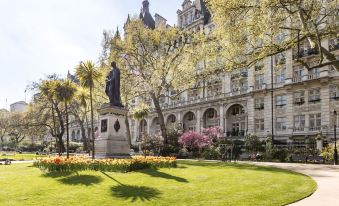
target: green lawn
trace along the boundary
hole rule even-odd
[[[128,173],[105,173],[88,171],[77,174],[46,174],[28,164],[16,164],[8,166],[0,165],[0,206],[14,205],[18,206],[37,205],[41,206],[58,205],[104,206],[133,205],[185,205],[189,206],[196,205],[206,205],[210,206],[217,205],[252,205],[284,205],[310,195],[316,188],[316,183],[309,177],[279,169],[241,164],[234,164],[181,161],[175,169],[146,170]]]

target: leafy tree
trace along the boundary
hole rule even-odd
[[[16,113],[11,113],[9,117],[10,127],[8,133],[10,137],[10,140],[17,149],[18,144],[24,140],[28,135],[29,134],[28,125],[25,123],[27,120],[24,113],[14,112]]]
[[[138,122],[141,120],[142,120],[146,117],[147,117],[150,111],[149,110],[149,106],[147,104],[143,103],[139,104],[136,108],[135,106],[132,112],[132,115],[134,119]],[[142,125],[141,126],[143,129],[145,125]],[[142,124],[145,122],[143,121],[142,121]],[[141,134],[142,136],[146,134],[142,134]],[[145,133],[145,131],[143,132]]]
[[[64,151],[64,143],[62,138],[65,132],[65,111],[61,101],[56,97],[56,89],[60,83],[59,78],[55,75],[50,75],[46,79],[34,84],[31,89],[36,91],[37,95],[34,96],[33,101],[30,105],[29,110],[27,114],[27,118],[29,119],[29,126],[35,128],[39,128],[43,127],[47,128],[51,136],[55,138],[57,143],[59,155]]]
[[[65,111],[66,131],[66,135],[67,137],[66,142],[66,146],[67,158],[69,158],[69,114],[68,110],[69,104],[73,98],[75,94],[76,90],[76,86],[69,80],[65,80],[63,81],[57,82],[55,89],[55,93],[56,99],[64,103]]]
[[[307,69],[318,68],[329,65],[331,65],[339,71],[339,61],[335,56],[327,47],[322,40],[326,38],[338,38],[338,8],[337,1],[313,0],[272,0],[268,1],[246,0],[208,0],[207,4],[213,14],[213,21],[216,27],[215,31],[213,35],[219,45],[218,54],[222,56],[227,69],[230,70],[237,68],[247,67],[253,65],[267,57],[281,53],[289,49],[295,49],[301,44],[306,43],[311,47],[309,51],[319,55],[315,62],[310,63],[301,58],[297,57],[297,61],[304,65]]]
[[[75,96],[71,102],[69,111],[72,116],[74,117],[74,121],[80,126],[83,143],[83,147],[84,151],[89,151],[89,138],[87,138],[87,133],[85,127],[85,123],[88,130],[89,126],[88,125],[88,118],[87,118],[89,110],[88,107],[89,95],[89,91],[85,88],[78,86],[76,91]]]
[[[207,136],[211,139],[216,143],[220,141],[221,139],[222,133],[222,129],[223,131],[222,127],[216,126],[215,127],[205,128],[203,129],[202,133]]]
[[[9,117],[10,113],[8,112],[0,112],[0,144],[1,142],[0,146],[0,150],[2,149],[4,142],[4,138],[7,134],[8,136],[8,131],[10,130],[10,126]]]
[[[95,139],[94,132],[94,121],[93,100],[93,91],[95,87],[96,82],[98,82],[102,75],[102,74],[96,67],[93,61],[87,61],[85,62],[81,62],[76,68],[76,75],[79,80],[81,85],[86,88],[89,88],[90,96],[90,100],[91,120],[91,125],[92,145],[92,157],[94,160],[95,156],[95,150],[94,143]]]
[[[164,142],[167,143],[167,135],[164,117],[160,103],[161,98],[168,94],[169,90],[176,90],[178,95],[195,85],[198,72],[196,68],[199,58],[195,49],[194,35],[193,32],[183,31],[176,28],[171,28],[159,27],[153,30],[144,27],[143,23],[139,20],[132,20],[125,26],[125,38],[114,43],[114,49],[111,49],[111,54],[113,51],[115,57],[123,57],[124,63],[129,71],[128,73],[139,83],[139,87],[129,87],[128,90],[138,89],[137,94],[148,96],[152,101],[159,119],[161,134],[164,138]]]

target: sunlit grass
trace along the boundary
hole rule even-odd
[[[213,163],[182,161],[178,163],[178,168],[153,170],[145,170],[127,173],[105,173],[88,171],[77,173],[68,173],[64,174],[54,173],[46,174],[28,164],[18,164],[7,166],[0,166],[0,205],[8,206],[45,205],[76,205],[87,206],[98,205],[102,206],[131,205],[207,205],[261,205],[284,205],[310,195],[316,188],[316,183],[309,177],[296,173],[274,168],[240,164]]]

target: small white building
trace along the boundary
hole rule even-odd
[[[16,102],[10,105],[10,112],[26,112],[28,108],[28,104],[27,103],[23,101],[18,101],[20,102]]]

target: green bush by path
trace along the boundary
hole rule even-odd
[[[95,205],[106,206],[127,206],[131,205],[146,206],[166,206],[170,205],[181,206],[187,205],[192,206],[202,205],[217,206],[231,205],[268,206],[285,205],[310,195],[316,188],[316,183],[309,177],[296,173],[274,168],[240,164],[195,162],[187,161],[178,161],[178,168],[149,169],[127,173],[84,171],[76,173],[49,173],[45,174],[30,164],[16,164],[9,166],[0,166],[0,205],[9,206],[23,206],[52,205],[56,206],[71,205],[91,206]]]

